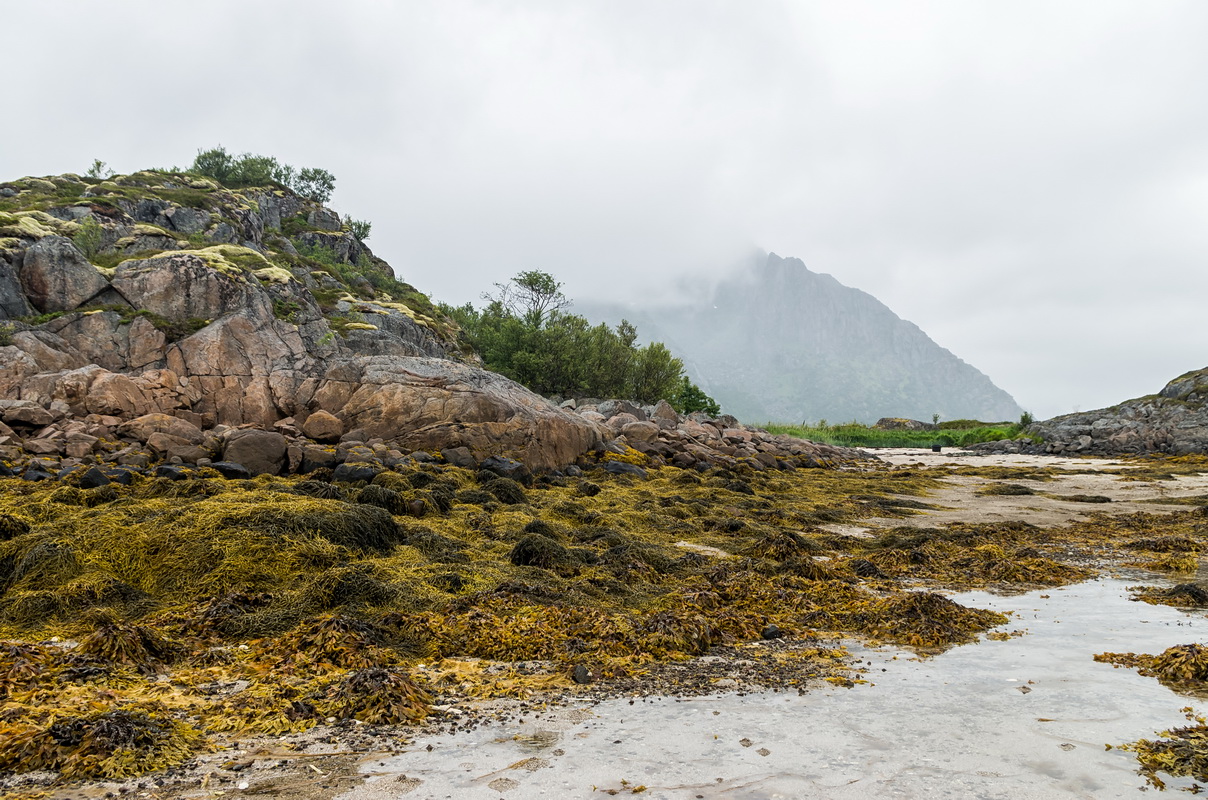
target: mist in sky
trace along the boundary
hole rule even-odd
[[[1208,4],[1201,2],[701,2],[316,2],[304,0],[186,4],[118,0],[114,2],[21,3],[6,6],[6,123],[0,130],[0,179],[84,170],[98,157],[119,171],[188,165],[198,149],[218,145],[333,171],[339,180],[331,206],[374,224],[370,245],[406,280],[446,302],[467,302],[522,269],[545,269],[565,282],[568,295],[632,302],[699,290],[761,249],[793,258],[873,295],[990,377],[1039,417],[1103,406],[1158,390],[1170,377],[1208,365],[1208,47]]]

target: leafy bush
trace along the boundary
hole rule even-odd
[[[363,242],[369,238],[372,226],[369,221],[347,218],[346,223],[350,233],[359,241]]]
[[[318,168],[304,168],[299,171],[296,181],[289,187],[302,196],[320,203],[327,203],[334,189],[335,179],[334,175],[326,170]]]
[[[321,168],[303,168],[299,171],[291,165],[279,163],[275,157],[244,153],[238,156],[231,155],[220,145],[215,148],[198,152],[189,171],[215,180],[224,185],[234,188],[250,186],[260,186],[276,183],[291,189],[301,196],[320,203],[325,203],[330,199],[336,180],[333,174]]]
[[[672,397],[666,399],[680,414],[687,414],[695,412],[702,412],[712,417],[717,417],[721,413],[719,404],[692,382],[687,376],[683,376],[678,387]]]
[[[540,394],[585,397],[624,397],[650,403],[665,398],[675,406],[675,397],[702,406],[691,410],[716,409],[716,404],[697,388],[684,395],[683,364],[661,343],[636,346],[637,330],[625,320],[614,329],[605,324],[592,326],[584,317],[563,312],[570,303],[560,289],[563,285],[546,272],[529,271],[520,273],[506,284],[496,284],[497,292],[481,311],[469,304],[456,308],[445,306],[441,309],[459,323],[473,348],[481,356],[487,368],[508,376]]]
[[[105,162],[99,159],[95,159],[86,174],[88,178],[103,180],[113,176],[114,172]]]

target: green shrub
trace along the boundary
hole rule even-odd
[[[77,231],[72,237],[72,241],[83,254],[90,260],[97,255],[103,242],[104,234],[104,229],[94,217],[88,216],[80,223]]]
[[[369,238],[372,226],[369,221],[348,218],[345,223],[351,234],[359,241],[363,242]]]
[[[667,398],[669,403],[681,414],[689,414],[695,412],[702,412],[712,417],[717,417],[721,413],[720,405],[697,386],[686,376],[682,376],[678,387],[671,398]]]
[[[562,284],[546,273],[527,271],[515,276],[508,284],[496,284],[498,291],[481,311],[469,304],[459,307],[441,306],[441,311],[455,320],[461,327],[470,345],[482,358],[487,368],[505,375],[540,394],[585,397],[623,397],[651,403],[663,398],[672,403],[684,386],[683,364],[660,342],[636,346],[637,330],[624,319],[615,329],[605,324],[592,326],[584,317],[562,311],[570,303],[561,291]],[[697,393],[684,396],[696,403],[713,402],[696,387]]]
[[[105,162],[99,159],[95,159],[86,174],[88,178],[103,180],[113,176],[114,172]]]
[[[208,150],[199,150],[190,169],[193,173],[211,178],[228,187],[264,186],[274,183],[287,187],[301,196],[319,203],[325,203],[330,199],[336,180],[333,174],[321,168],[305,168],[298,170],[291,165],[279,163],[275,157],[246,153],[233,157],[222,145]]]
[[[301,306],[295,301],[277,298],[273,300],[273,309],[275,318],[292,323],[296,320],[298,314],[301,310]]]

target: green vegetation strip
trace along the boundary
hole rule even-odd
[[[1000,423],[992,424],[973,422],[971,427],[965,428],[951,427],[925,431],[905,430],[885,430],[853,422],[839,425],[820,424],[811,426],[768,423],[765,428],[775,434],[785,434],[807,440],[845,447],[889,448],[928,448],[938,445],[944,447],[962,447],[977,443],[1019,438],[1024,428],[1017,423]]]

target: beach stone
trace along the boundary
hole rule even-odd
[[[630,423],[621,428],[620,433],[631,443],[647,443],[655,441],[658,437],[660,429],[656,423],[639,421]]]
[[[322,468],[332,468],[341,462],[340,456],[328,449],[311,445],[302,447],[301,462],[297,469],[300,474],[306,474]]]
[[[188,476],[187,472],[179,466],[168,464],[160,464],[154,471],[154,476],[160,478],[165,478],[175,481],[185,480]]]
[[[769,624],[762,629],[761,634],[761,638],[764,640],[772,640],[784,637],[784,631],[774,624]]]
[[[655,405],[649,419],[653,421],[661,420],[670,422],[674,424],[678,424],[680,417],[678,413],[670,403],[664,399],[660,399]]]
[[[104,468],[104,474],[109,478],[111,482],[128,486],[133,484],[137,470],[121,466]]]
[[[24,449],[31,454],[40,455],[60,455],[64,453],[65,449],[65,442],[43,438],[27,439],[23,445]]]
[[[50,411],[31,402],[27,401],[5,409],[3,413],[3,421],[9,425],[22,425],[32,427],[44,427],[53,423],[58,417]]]
[[[35,482],[53,479],[55,476],[50,472],[39,467],[35,467],[31,466],[26,468],[21,475],[22,480]]]
[[[611,418],[619,414],[627,414],[633,416],[635,421],[646,421],[646,414],[643,409],[626,400],[611,399],[603,401],[596,406],[597,412],[601,414],[607,419],[611,420]]]
[[[577,684],[583,685],[591,683],[593,679],[591,674],[587,667],[581,664],[577,664],[572,671],[572,680]]]
[[[449,448],[441,451],[441,454],[445,461],[451,465],[465,468],[471,468],[475,467],[477,463],[469,449],[464,447],[459,447],[455,448]]]

